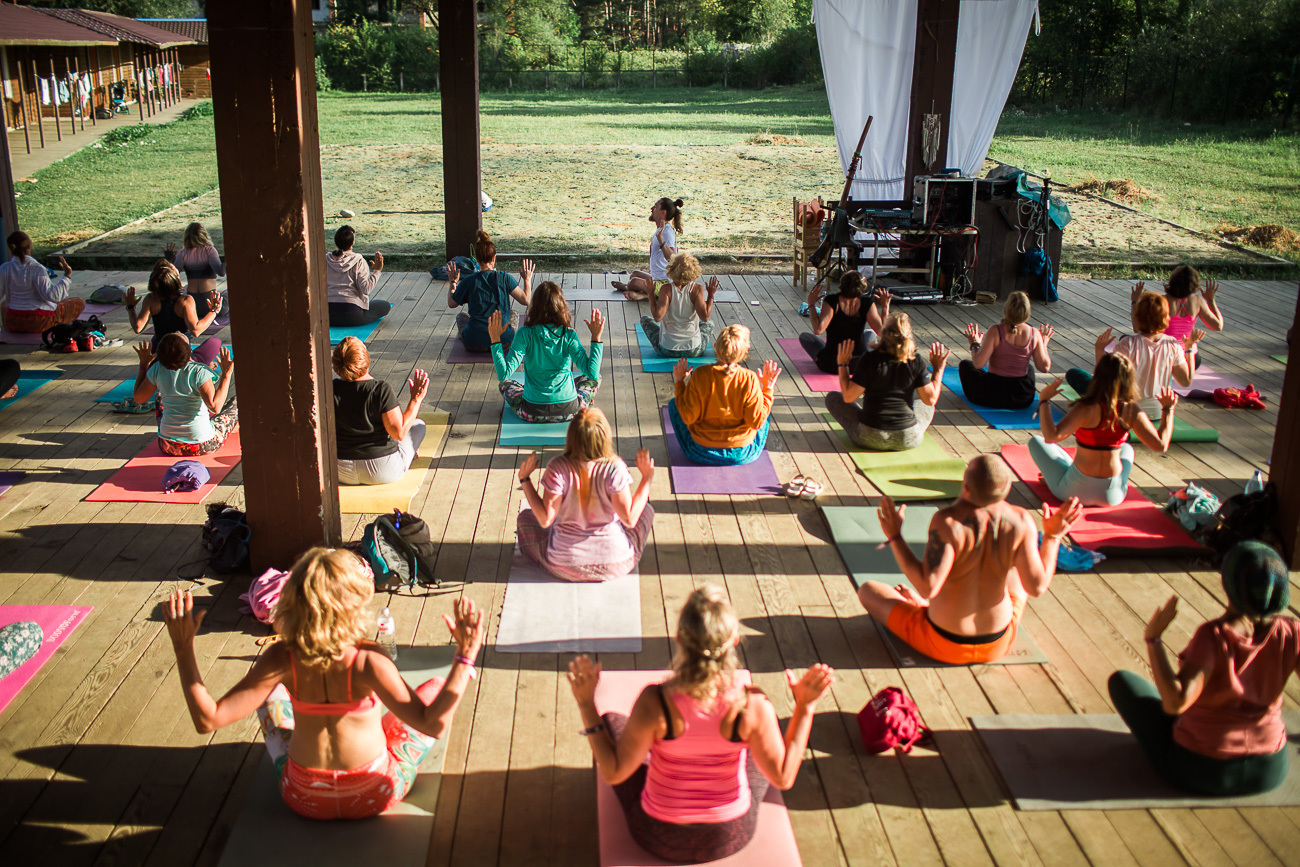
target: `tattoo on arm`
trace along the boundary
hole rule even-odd
[[[930,529],[927,544],[924,551],[922,565],[927,571],[933,568],[941,561],[945,545],[939,533],[934,529]]]

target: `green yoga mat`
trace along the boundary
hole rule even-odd
[[[830,528],[833,540],[857,588],[869,580],[891,585],[911,584],[902,573],[891,550],[877,547],[886,539],[874,509],[867,507],[841,507],[823,506],[822,510]],[[919,558],[928,537],[928,526],[938,507],[913,505],[904,510],[902,536]],[[882,623],[875,622],[897,664],[903,668],[944,667],[948,665],[923,655],[889,632]],[[1005,656],[989,664],[1035,664],[1049,661],[1024,628],[1019,628],[1012,650]]]
[[[853,443],[830,414],[824,414],[856,465],[880,492],[898,501],[955,498],[960,492],[966,462],[950,456],[927,433],[921,445],[911,450],[892,452],[865,449]]]
[[[1171,442],[1214,443],[1219,441],[1219,432],[1213,428],[1200,428],[1175,415]],[[1060,392],[1060,397],[1070,401],[1078,400],[1079,396],[1075,390],[1066,383],[1063,383]],[[1132,443],[1140,442],[1135,434],[1130,433],[1128,441]],[[1158,425],[1158,419],[1153,419],[1153,423]]]
[[[421,765],[420,772],[405,799],[397,807],[375,818],[362,821],[321,822],[303,818],[292,812],[282,801],[275,769],[264,751],[242,808],[222,852],[219,866],[234,867],[250,864],[366,864],[380,852],[384,863],[393,867],[422,867],[426,862],[445,755],[446,738],[439,740]],[[454,645],[399,647],[397,665],[408,684],[414,687],[435,676],[447,677],[455,652]],[[453,724],[468,724],[470,720],[458,720]]]
[[[1282,354],[1275,355],[1270,355],[1269,357],[1282,363],[1286,364],[1288,361],[1288,355]]]

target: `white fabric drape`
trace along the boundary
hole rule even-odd
[[[917,0],[813,0],[814,20],[842,168],[846,171],[867,116],[875,116],[851,194],[854,199],[907,199],[911,194],[904,181],[911,88],[916,36]],[[1038,0],[961,0],[952,108],[948,133],[947,167],[960,168],[965,176],[979,173],[1019,65]]]

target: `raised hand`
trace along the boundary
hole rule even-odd
[[[1144,287],[1144,281],[1138,281],[1134,287],[1131,290],[1130,296],[1131,306],[1137,303],[1137,302],[1145,290]]]
[[[376,251],[372,264],[372,269],[377,272],[383,270],[384,260],[381,251]]]
[[[1164,412],[1172,411],[1179,399],[1177,393],[1170,387],[1163,387],[1157,396],[1158,401]]]
[[[600,311],[593,307],[590,317],[586,322],[588,328],[590,333],[592,342],[599,342],[603,333],[604,323],[604,318]]]
[[[1194,349],[1199,342],[1205,337],[1206,331],[1201,328],[1195,328],[1191,333],[1184,338],[1183,345],[1185,351]]]
[[[223,305],[223,297],[220,293],[213,292],[209,297],[209,310],[214,314],[219,313]]]
[[[521,282],[530,283],[535,271],[535,263],[530,259],[524,259],[521,264],[520,271]]]
[[[685,381],[689,372],[689,364],[685,358],[679,358],[673,368],[673,378],[675,383],[681,383]]]
[[[427,392],[429,384],[429,378],[427,372],[421,369],[415,369],[411,377],[407,380],[407,384],[410,394],[411,402],[418,403],[422,401]]]
[[[1098,336],[1094,342],[1094,345],[1097,350],[1103,350],[1111,341],[1113,332],[1113,328],[1108,328]]]
[[[135,287],[133,286],[128,288],[124,296],[124,305],[129,308],[137,305],[138,303]]]
[[[228,375],[233,370],[234,362],[230,347],[223,345],[219,353],[218,360],[221,371],[223,375]]]
[[[760,377],[763,387],[770,390],[774,387],[777,380],[782,371],[781,367],[773,360],[769,359],[764,363],[760,373]]]
[[[184,647],[192,645],[194,638],[207,612],[202,610],[195,614],[192,591],[176,589],[162,605],[162,612],[171,639],[175,647]]]
[[[882,497],[877,510],[877,516],[881,527],[885,534],[887,539],[891,539],[901,533],[906,506],[904,505],[896,506],[891,498],[887,495]]]
[[[63,272],[65,276],[70,278],[73,272],[71,268],[63,257],[59,257],[58,262],[58,266]]]
[[[490,341],[493,345],[500,343],[502,337],[506,330],[503,321],[501,312],[498,308],[489,316],[487,326]]]
[[[443,618],[449,629],[452,640],[456,644],[458,654],[472,660],[476,658],[483,640],[483,612],[478,609],[474,601],[466,596],[456,600],[452,614],[444,614]]]
[[[169,241],[165,247],[165,252],[173,254],[177,251],[177,244],[173,241]]]
[[[1071,497],[1063,503],[1054,513],[1046,503],[1043,504],[1043,531],[1044,537],[1053,537],[1059,540],[1068,532],[1071,527],[1082,515],[1082,506],[1078,497]]]
[[[845,340],[840,343],[836,349],[837,363],[840,366],[848,366],[851,362],[855,345],[853,340]]]
[[[1055,333],[1055,330],[1053,326],[1047,323],[1043,323],[1039,329],[1043,343],[1048,343]]]
[[[818,663],[808,669],[801,678],[797,678],[792,670],[786,668],[785,676],[796,705],[812,710],[818,701],[830,688],[834,682],[834,672],[831,667],[822,663]]]
[[[814,286],[809,293],[806,300],[810,311],[815,311],[817,304],[825,293],[824,287],[822,283],[818,282]]]
[[[600,663],[593,663],[588,655],[583,654],[577,657],[569,663],[568,681],[575,698],[580,705],[594,704],[594,697],[602,668]]]
[[[1039,396],[1040,402],[1044,402],[1049,400],[1053,397],[1060,393],[1061,387],[1065,380],[1063,376],[1057,378],[1041,390]]]
[[[982,343],[984,335],[975,323],[968,323],[964,332],[965,337],[972,348],[977,344]]]
[[[876,301],[880,308],[880,314],[882,318],[888,317],[890,306],[892,302],[893,296],[887,289],[882,288],[877,291]]]
[[[1207,303],[1213,304],[1219,288],[1217,280],[1207,277],[1202,292]]]
[[[141,370],[147,370],[153,363],[156,360],[149,341],[143,341],[134,347],[137,354]]]
[[[458,267],[454,261],[448,261],[444,266],[447,274],[449,283],[453,286],[458,282],[460,276],[460,272]]]
[[[643,479],[648,481],[653,477],[655,469],[655,463],[647,448],[639,448],[636,457],[636,465]]]
[[[537,468],[539,464],[539,458],[537,452],[530,452],[523,461],[518,472],[518,477],[521,482],[526,481]]]
[[[1177,596],[1171,596],[1163,606],[1158,607],[1146,625],[1144,637],[1148,641],[1159,640],[1177,616],[1177,606],[1178,600]]]
[[[712,299],[714,297],[720,286],[720,280],[715,276],[711,276],[707,282],[706,287],[706,291],[708,298]]]
[[[934,370],[937,376],[946,364],[951,351],[942,343],[937,342],[931,345],[929,356],[931,365]]]

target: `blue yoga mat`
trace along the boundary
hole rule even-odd
[[[677,363],[677,358],[660,355],[654,348],[641,325],[636,323],[636,333],[644,372],[671,372]],[[687,359],[689,366],[694,367],[717,363],[716,356],[711,346],[708,355]]]
[[[112,402],[124,400],[133,396],[135,377],[118,384],[111,389],[95,399],[95,402]]]
[[[543,423],[524,422],[503,400],[503,409],[502,424],[499,437],[499,444],[503,446],[564,446],[569,422]],[[524,382],[524,374],[522,370],[517,370],[511,374],[510,379],[520,383]],[[576,379],[578,372],[573,372]]]
[[[59,377],[63,370],[44,370],[28,371],[22,371],[16,384],[18,390],[15,397],[5,400],[0,400],[0,410],[4,409],[49,382]]]
[[[1002,430],[1020,429],[1037,430],[1041,427],[1035,412],[1038,402],[1031,403],[1029,407],[1021,409],[1000,409],[976,405],[968,399],[963,391],[958,370],[954,367],[945,367],[943,377],[943,384],[994,428]],[[1054,418],[1058,422],[1064,414],[1059,407],[1052,406]]]
[[[367,342],[384,319],[381,319],[365,325],[340,327],[330,327],[330,345],[336,345],[349,336],[356,337],[363,342]]]

